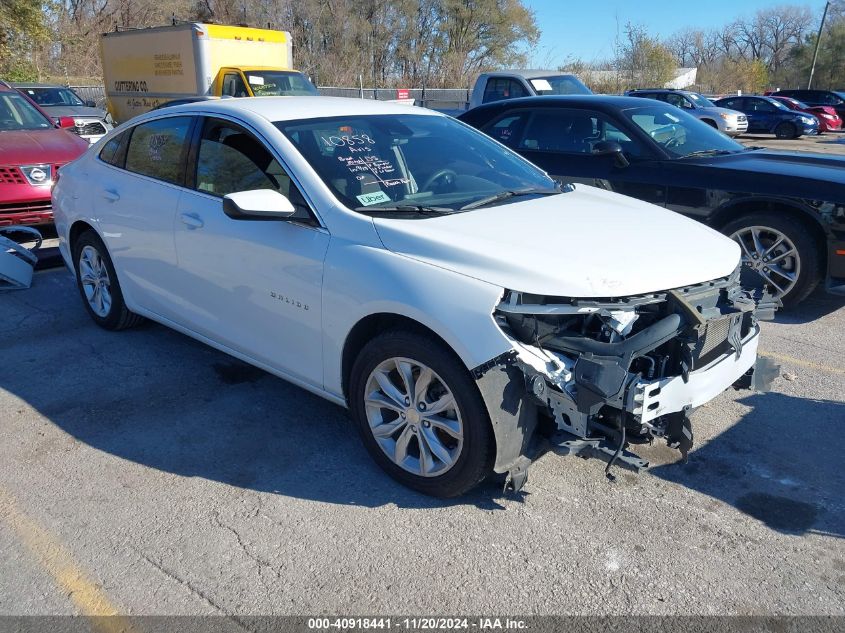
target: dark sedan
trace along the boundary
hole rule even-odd
[[[720,99],[715,102],[717,106],[736,110],[745,114],[748,121],[747,133],[770,133],[781,139],[790,139],[797,138],[803,135],[816,135],[819,130],[819,120],[813,115],[792,110],[776,99],[765,96],[737,96]]]
[[[825,278],[828,290],[845,295],[845,158],[769,151],[742,146],[694,117],[674,107],[633,97],[594,96],[525,98],[484,105],[463,114],[460,119],[514,149],[556,178],[611,190],[669,208],[702,221],[732,237],[742,246],[746,284],[765,284],[788,305],[801,301]]]

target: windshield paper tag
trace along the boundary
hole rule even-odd
[[[531,82],[536,91],[552,91],[553,89],[551,85],[548,80],[544,79],[532,79]]]
[[[374,193],[358,195],[356,197],[363,206],[368,206],[379,203],[391,201],[390,197],[382,191],[379,191]]]
[[[254,85],[264,85],[265,83],[264,78],[260,76],[256,76],[250,75],[249,74],[248,79],[249,84]]]

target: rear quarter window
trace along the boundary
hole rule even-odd
[[[118,167],[123,167],[123,153],[119,151],[121,144],[125,138],[126,133],[122,133],[114,137],[107,142],[100,151],[98,157],[105,163]]]

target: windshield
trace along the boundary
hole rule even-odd
[[[318,96],[318,91],[306,77],[298,72],[251,70],[245,72],[246,77],[254,96]]]
[[[435,208],[440,212],[449,212],[499,196],[489,204],[505,204],[511,196],[519,195],[559,193],[555,182],[539,169],[484,135],[449,117],[411,114],[403,115],[369,115],[275,122],[275,124],[297,148],[335,196],[351,209],[367,212],[377,212],[379,208]]]
[[[687,93],[687,97],[696,105],[700,107],[716,107],[714,103],[705,97],[699,94],[695,93]]]
[[[553,76],[533,78],[530,81],[538,95],[559,95],[582,94],[592,94],[591,90],[576,77],[571,75],[553,75]]]
[[[49,129],[54,127],[52,121],[44,116],[23,96],[14,92],[0,92],[0,131],[26,130]]]
[[[744,147],[698,119],[676,108],[658,105],[623,110],[624,115],[650,136],[652,140],[673,157],[680,158],[696,154],[710,153],[714,154],[739,152],[744,151]]]
[[[764,99],[767,103],[770,103],[776,107],[781,110],[785,110],[789,111],[791,109],[780,101],[772,98]]]
[[[41,106],[83,106],[84,104],[80,98],[71,90],[67,88],[57,87],[39,87],[37,88],[21,88],[21,90],[34,101]]]

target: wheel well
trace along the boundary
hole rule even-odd
[[[86,222],[81,220],[75,222],[71,227],[69,234],[69,241],[68,245],[72,253],[75,242],[86,230],[94,230],[93,227]]]
[[[421,323],[411,318],[393,313],[377,313],[361,319],[352,329],[347,336],[343,349],[342,358],[342,386],[344,397],[348,399],[348,391],[352,368],[360,352],[367,343],[379,334],[392,329],[403,329],[430,336],[443,344],[446,348],[454,353],[452,347],[441,337],[435,332]],[[459,358],[455,353],[456,359],[461,362]]]
[[[812,219],[808,214],[791,205],[772,201],[761,201],[757,200],[738,203],[720,211],[716,218],[710,223],[713,228],[720,230],[732,220],[755,213],[773,212],[783,214],[798,222],[808,230],[813,237],[819,254],[822,271],[826,271],[826,236],[820,224]]]
[[[706,118],[702,118],[701,121],[713,127],[718,129],[718,126],[715,120],[710,119]]]

